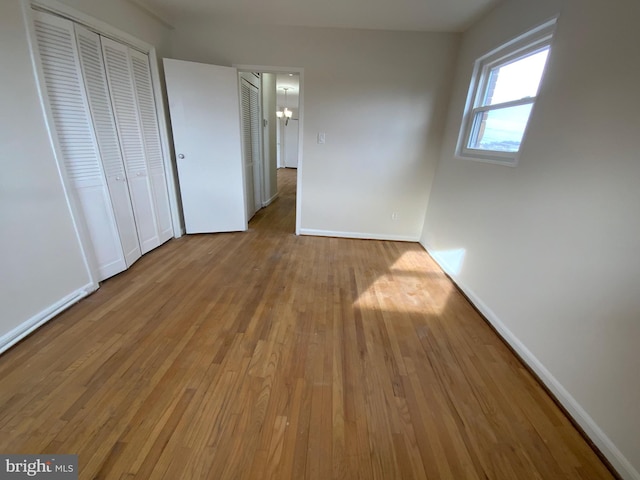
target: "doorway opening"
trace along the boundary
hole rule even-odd
[[[271,204],[282,192],[277,178],[295,176],[295,208],[296,212],[295,233],[299,235],[300,225],[301,172],[302,166],[303,83],[303,68],[253,66],[249,65],[234,65],[239,74],[244,172],[247,212],[247,219],[251,219],[257,211]],[[288,173],[280,172],[281,169],[288,169]],[[284,188],[289,192],[290,188]]]
[[[278,116],[277,129],[277,164],[278,168],[298,168],[298,162],[299,113],[299,75],[291,73],[286,74],[278,74],[276,77],[277,99],[277,112],[283,112]]]

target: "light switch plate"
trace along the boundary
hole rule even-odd
[[[325,144],[326,142],[325,132],[319,132],[317,135],[317,143],[320,144]]]

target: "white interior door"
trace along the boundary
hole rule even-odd
[[[126,269],[126,265],[103,168],[98,147],[91,124],[91,117],[82,78],[73,24],[69,21],[41,12],[33,12],[40,62],[45,81],[49,107],[66,174],[86,226],[86,232],[91,241],[92,256],[98,271],[99,281]]]
[[[285,166],[289,168],[297,168],[298,164],[298,153],[299,131],[299,123],[298,119],[290,118],[287,125],[283,125],[284,135],[284,148]]]
[[[162,243],[173,237],[173,231],[167,185],[163,161],[163,157],[157,115],[148,56],[135,50],[129,49],[134,84],[145,149],[150,182],[154,198],[155,211],[160,241]]]
[[[185,224],[187,233],[208,233],[230,231],[241,231],[247,229],[241,143],[238,83],[238,71],[233,68],[169,59],[164,59],[164,65],[167,90]]]
[[[254,161],[252,144],[251,123],[251,112],[250,89],[251,85],[242,77],[240,81],[241,95],[241,109],[243,160],[246,200],[246,205],[247,219],[250,220],[256,212],[254,186],[255,181],[254,170]]]
[[[252,73],[243,73],[240,80],[241,96],[241,111],[245,184],[247,211],[247,218],[251,219],[256,212],[262,208],[262,160],[261,122],[259,94],[258,80]]]
[[[125,165],[141,250],[143,254],[160,245],[152,187],[150,181],[141,120],[138,111],[129,50],[127,46],[103,37],[101,40],[111,101],[114,113]]]
[[[250,92],[251,122],[251,143],[253,163],[253,172],[254,206],[256,212],[262,208],[263,195],[262,190],[263,179],[262,170],[262,147],[261,130],[260,91],[256,86],[252,85]]]
[[[81,66],[95,132],[113,208],[127,267],[134,263],[141,255],[125,169],[112,110],[102,56],[100,39],[99,35],[75,24],[75,29]]]

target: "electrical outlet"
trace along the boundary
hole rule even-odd
[[[391,219],[394,221],[398,220],[399,216],[397,212],[393,212],[391,215]]]

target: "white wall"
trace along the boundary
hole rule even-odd
[[[3,0],[0,4],[0,62],[4,66],[0,72],[0,112],[0,154],[2,169],[0,177],[0,222],[3,232],[0,238],[0,351],[31,327],[46,319],[72,297],[91,287],[90,277],[83,260],[81,248],[73,226],[71,212],[67,204],[41,106],[31,60],[27,32],[19,0]],[[104,2],[97,0],[64,0],[65,3],[159,47],[166,48],[169,30],[123,0]]]
[[[153,17],[136,5],[125,0],[56,0],[78,11],[117,28],[122,31],[148,43],[156,47],[158,57],[167,56],[169,49],[169,35],[170,27]]]
[[[59,301],[90,283],[58,173],[41,108],[30,56],[29,48],[19,0],[4,0],[0,5],[0,64],[4,66],[0,71],[0,138],[0,163],[2,170],[0,177],[0,224],[3,230],[0,238],[0,349],[20,331],[19,327],[29,321],[36,321],[39,315],[48,313],[48,309]]]
[[[537,1],[509,0],[464,34],[442,153],[430,199],[422,242],[442,262],[452,252],[465,253],[459,271],[450,263],[449,270],[492,321],[546,381],[625,478],[639,478],[640,465],[640,348],[640,257],[638,253],[640,234],[640,157],[637,137],[640,130],[640,64],[637,49],[640,44],[640,3],[635,0],[618,0],[612,3],[595,0]],[[474,59],[557,12],[561,14],[549,62],[546,80],[535,108],[518,168],[490,165],[455,158],[454,151]]]
[[[418,239],[422,228],[429,190],[438,155],[452,72],[459,39],[458,34],[395,32],[337,29],[285,28],[215,24],[201,19],[191,19],[176,23],[172,36],[172,53],[175,58],[223,65],[253,64],[304,68],[304,117],[301,216],[302,232],[349,234],[368,237]],[[318,145],[315,138],[318,132],[326,132],[326,144]],[[395,222],[390,218],[394,211],[400,216]]]
[[[264,184],[265,200],[269,201],[275,198],[278,192],[277,181],[277,124],[278,120],[276,116],[276,74],[265,73],[261,75],[262,84],[261,89],[263,98],[262,109],[263,120],[266,120],[266,125],[263,129],[264,147]]]

